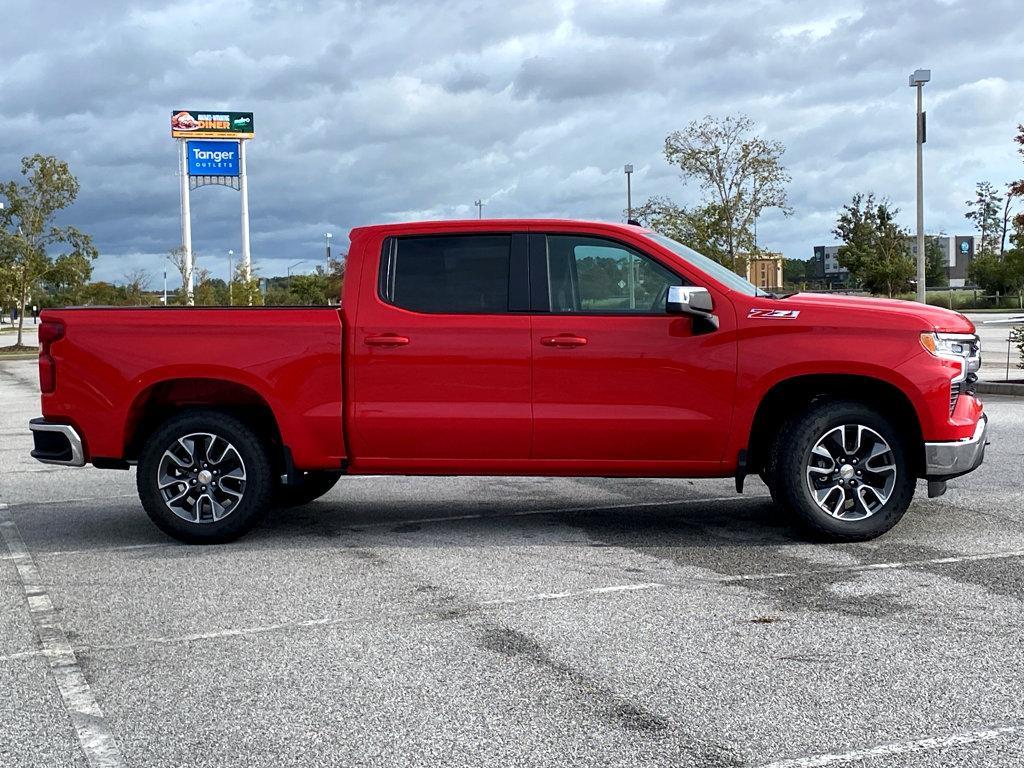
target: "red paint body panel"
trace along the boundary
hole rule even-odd
[[[133,407],[158,384],[184,379],[208,379],[241,386],[254,392],[273,410],[284,442],[291,448],[295,462],[309,468],[338,467],[345,455],[340,419],[342,399],[341,328],[338,309],[77,309],[44,311],[43,320],[58,320],[66,326],[65,336],[50,347],[58,371],[56,392],[41,396],[44,417],[73,424],[82,435],[88,457],[120,458],[124,456]]]
[[[866,376],[897,387],[913,405],[926,441],[952,441],[971,435],[983,409],[977,399],[963,394],[949,415],[949,383],[956,366],[925,353],[918,338],[922,332],[974,333],[973,324],[957,313],[907,302],[802,294],[783,299],[754,298],[733,290],[649,239],[639,227],[563,220],[475,220],[362,227],[352,231],[342,309],[81,309],[44,311],[43,319],[63,322],[66,334],[49,348],[56,365],[56,389],[41,398],[45,418],[74,425],[83,437],[88,458],[120,458],[152,388],[175,379],[215,380],[223,385],[197,383],[175,391],[178,407],[202,401],[205,392],[249,393],[269,407],[299,469],[347,468],[354,473],[724,476],[736,472],[738,451],[747,447],[757,407],[773,387],[794,377],[825,374]],[[720,328],[703,334],[687,316],[520,313],[500,315],[424,314],[396,308],[380,298],[377,287],[381,249],[386,236],[469,232],[578,233],[622,241],[711,293]],[[577,337],[572,346],[543,344],[541,340],[562,335]]]

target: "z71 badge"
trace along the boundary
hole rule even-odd
[[[799,316],[800,310],[782,310],[760,309],[755,308],[750,310],[747,317],[750,318],[776,319],[795,319]]]

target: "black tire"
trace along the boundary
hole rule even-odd
[[[776,445],[769,476],[773,498],[792,514],[803,528],[818,538],[833,541],[863,541],[879,537],[897,524],[909,507],[916,487],[916,477],[905,438],[889,419],[863,404],[846,400],[819,400],[784,424]],[[820,441],[827,441],[819,450],[844,442],[833,453],[847,455],[840,460],[811,454]],[[820,495],[829,494],[821,501],[826,507],[835,508],[840,517],[821,508],[811,486],[816,486]],[[885,449],[889,450],[865,461],[867,454]],[[856,451],[849,450],[855,443],[869,448]],[[871,468],[886,468],[891,465],[894,469],[877,472]],[[856,474],[845,480],[844,473]],[[832,486],[839,491],[827,492]]]
[[[198,544],[224,543],[240,537],[258,523],[266,512],[271,495],[272,471],[265,445],[255,432],[235,417],[216,410],[192,410],[171,418],[148,439],[139,459],[137,477],[138,492],[144,508],[155,525],[168,535],[183,542]],[[207,473],[220,473],[219,467],[225,467],[223,475],[206,481],[208,487],[200,484],[204,467],[208,467]],[[190,506],[194,509],[194,521],[182,517]],[[161,489],[160,478],[165,478],[165,489]],[[191,437],[213,435],[213,439]],[[164,457],[170,450],[175,457]],[[213,462],[222,450],[221,459]]]
[[[309,471],[303,473],[298,483],[293,485],[283,485],[278,483],[275,488],[273,502],[275,507],[291,507],[304,505],[321,497],[333,488],[341,477],[341,473],[329,471]]]

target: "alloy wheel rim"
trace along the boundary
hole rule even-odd
[[[163,453],[157,469],[157,484],[165,505],[176,516],[191,523],[206,524],[218,522],[232,513],[239,505],[244,495],[246,483],[246,468],[240,453],[227,439],[213,433],[197,432],[180,437]]]
[[[846,424],[829,429],[814,443],[807,461],[806,476],[807,486],[816,505],[830,517],[847,522],[863,520],[877,513],[888,501],[895,487],[897,472],[894,452],[888,442],[875,430],[860,424]]]

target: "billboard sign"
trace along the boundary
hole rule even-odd
[[[175,138],[212,138],[235,139],[251,139],[254,135],[253,112],[202,111],[190,110],[174,110],[171,114],[171,135]]]
[[[187,171],[189,176],[239,176],[239,143],[235,141],[192,140],[187,142]]]

